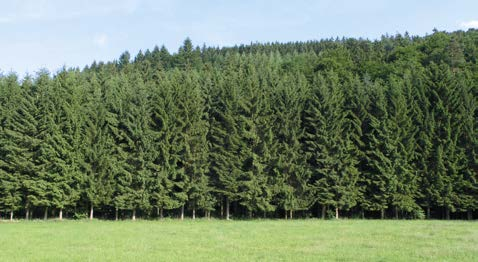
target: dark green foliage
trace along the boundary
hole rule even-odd
[[[356,149],[353,140],[356,130],[356,124],[351,122],[350,116],[351,112],[345,107],[345,97],[343,87],[339,82],[338,76],[331,72],[324,76],[320,75],[314,80],[306,110],[305,124],[306,128],[306,135],[305,142],[309,156],[309,163],[313,172],[312,181],[315,193],[315,199],[321,206],[331,206],[335,208],[338,214],[338,209],[344,209],[348,210],[356,205],[359,192],[356,184],[358,180],[358,160],[354,152]]]
[[[478,208],[478,64],[478,30],[448,33],[436,31],[427,37],[412,37],[408,35],[385,36],[376,41],[357,39],[329,39],[320,41],[242,45],[228,48],[197,47],[187,38],[176,53],[170,53],[164,47],[141,51],[134,58],[126,51],[114,63],[95,62],[84,70],[64,69],[53,75],[42,70],[35,78],[27,77],[21,81],[14,75],[0,76],[0,212],[36,217],[39,210],[46,216],[63,211],[71,216],[83,217],[88,212],[111,218],[139,213],[142,217],[184,216],[185,212],[195,217],[199,214],[232,217],[295,216],[307,217],[321,215],[411,218],[431,217],[438,218],[471,218]]]

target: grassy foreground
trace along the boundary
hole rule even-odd
[[[167,220],[163,221],[78,221],[0,222],[0,256],[3,261],[132,261],[291,261],[465,261],[472,261],[478,259],[478,222],[452,221],[440,221],[346,220],[335,221],[303,220],[286,221],[276,220],[237,221],[199,220],[188,220],[182,221]]]

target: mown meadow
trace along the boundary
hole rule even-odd
[[[412,220],[244,220],[233,221],[196,219],[183,221],[166,219],[162,221],[88,221],[84,220],[74,221],[41,220],[13,222],[0,222],[0,256],[3,261],[186,261],[474,261],[478,256],[478,223],[462,221]]]

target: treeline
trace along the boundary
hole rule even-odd
[[[163,47],[138,53],[133,59],[126,51],[116,62],[95,63],[83,69],[64,69],[51,76],[46,70],[20,80],[14,73],[0,77],[0,207],[3,217],[23,216],[27,219],[53,216],[119,218],[147,218],[196,216],[234,218],[274,217],[279,218],[308,217],[423,218],[471,218],[478,208],[478,85],[478,31],[472,30],[449,33],[436,31],[426,37],[411,37],[407,35],[384,36],[381,40],[341,39],[291,43],[254,44],[230,48],[194,47],[188,38],[177,53],[171,54]]]

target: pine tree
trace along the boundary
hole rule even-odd
[[[182,94],[181,90],[175,89],[179,83],[178,79],[159,76],[158,86],[152,100],[153,107],[152,112],[153,119],[154,143],[159,150],[156,155],[153,163],[155,168],[152,185],[152,199],[162,218],[163,209],[172,209],[181,208],[181,217],[184,217],[184,208],[187,198],[188,186],[189,184],[181,162],[181,153],[184,149],[184,141],[181,137],[181,131],[184,123],[176,100]]]
[[[356,149],[352,140],[353,126],[348,117],[351,112],[344,110],[344,105],[345,99],[343,91],[336,74],[332,73],[328,73],[325,77],[320,75],[315,80],[306,110],[306,141],[309,160],[313,174],[313,180],[317,202],[324,206],[333,206],[335,209],[335,217],[339,218],[339,210],[343,209],[347,210],[355,206],[359,192],[356,185],[358,180],[358,161],[353,152]]]
[[[241,196],[239,185],[243,175],[241,168],[241,135],[238,123],[237,113],[240,93],[237,74],[234,66],[238,61],[237,57],[230,57],[229,66],[223,74],[218,75],[215,81],[217,89],[213,96],[211,106],[210,121],[211,129],[209,138],[211,145],[211,169],[214,179],[216,190],[221,198],[225,198],[226,206],[226,219],[229,220],[230,216],[230,203],[236,201],[240,200]],[[225,200],[221,200],[221,204]]]
[[[467,212],[467,218],[472,220],[473,211],[478,209],[478,181],[477,177],[478,173],[478,130],[477,126],[478,120],[478,100],[473,94],[473,90],[478,89],[471,79],[469,75],[461,74],[458,79],[458,90],[462,103],[460,107],[460,112],[463,121],[462,132],[459,139],[459,146],[465,150],[465,163],[463,163],[463,176],[461,185],[458,186],[457,191],[461,193],[459,199],[461,209]]]
[[[381,212],[381,217],[384,218],[385,210],[389,207],[394,207],[395,217],[398,218],[399,211],[414,212],[419,208],[415,202],[416,194],[415,195],[417,182],[412,162],[415,156],[414,142],[413,138],[415,132],[409,110],[412,106],[407,104],[407,91],[403,83],[398,80],[392,79],[388,86],[375,85],[376,88],[372,90],[372,97],[375,102],[370,114],[369,150],[367,154],[369,165],[371,171],[367,179],[368,185],[368,189],[366,193],[366,201],[369,210]]]
[[[209,154],[209,145],[207,139],[209,129],[208,122],[208,117],[206,109],[204,95],[201,90],[198,75],[193,71],[188,71],[180,75],[176,81],[184,84],[177,86],[179,93],[185,94],[177,102],[180,116],[182,120],[181,132],[181,139],[185,145],[181,154],[181,162],[185,173],[188,178],[188,197],[193,219],[195,219],[197,209],[204,209],[207,213],[212,209],[213,199],[211,194],[212,190],[207,174],[209,170],[208,162]]]
[[[21,189],[22,183],[22,170],[25,159],[22,157],[24,150],[22,142],[21,125],[18,113],[21,109],[21,101],[25,99],[23,90],[20,89],[16,75],[10,75],[0,81],[0,121],[1,125],[0,130],[0,210],[8,211],[10,214],[10,220],[13,220],[14,212],[21,208],[22,200],[22,193]]]
[[[84,158],[84,162],[83,169],[86,175],[84,186],[84,193],[90,207],[89,218],[93,220],[94,214],[94,208],[97,207],[111,204],[112,198],[114,191],[113,171],[115,166],[114,145],[114,141],[112,136],[108,129],[107,122],[110,115],[104,102],[105,98],[104,91],[101,87],[99,81],[94,73],[93,73],[88,81],[88,92],[85,103],[88,110],[86,113],[83,138],[84,140],[82,151]]]
[[[194,48],[194,47],[190,38],[186,38],[183,43],[183,44],[179,49],[177,57],[177,61],[176,63],[178,67],[183,69],[188,70],[199,67],[201,63],[200,51],[199,48]]]
[[[460,184],[461,176],[462,160],[465,156],[462,148],[457,145],[459,134],[461,133],[462,123],[458,113],[459,97],[456,91],[456,83],[453,78],[450,68],[444,64],[437,65],[432,63],[429,68],[426,83],[428,89],[430,102],[433,106],[431,110],[432,123],[434,123],[432,142],[431,167],[430,173],[433,176],[431,185],[428,191],[433,190],[432,199],[435,205],[444,208],[444,218],[449,219],[450,211],[455,212],[458,202],[458,195],[455,187]]]
[[[59,209],[59,218],[63,219],[63,209],[68,206],[75,206],[80,196],[80,186],[84,181],[83,172],[80,170],[83,162],[83,155],[81,154],[84,110],[82,105],[84,96],[83,94],[84,90],[82,86],[77,72],[71,71],[62,71],[55,77],[51,92],[50,102],[51,110],[51,116],[48,120],[45,132],[45,140],[41,147],[42,156],[41,158],[44,169],[43,175],[51,187],[50,191],[52,207]]]
[[[301,75],[296,76],[290,75],[281,78],[275,94],[275,99],[272,99],[273,113],[276,117],[274,128],[274,136],[277,140],[277,150],[272,169],[275,189],[275,202],[284,210],[286,219],[289,211],[289,216],[292,220],[293,212],[297,210],[306,210],[311,205],[312,201],[310,194],[310,184],[309,186],[310,173],[306,166],[306,159],[304,156],[304,150],[301,142],[304,136],[302,118],[307,90],[307,84],[305,78]]]
[[[122,209],[132,210],[132,219],[136,220],[136,209],[147,210],[150,208],[148,185],[151,174],[150,165],[152,161],[152,156],[151,152],[153,148],[152,140],[152,136],[149,129],[151,118],[151,113],[150,102],[143,82],[138,73],[131,73],[129,80],[125,75],[120,75],[120,84],[124,87],[125,98],[122,102],[122,110],[119,116],[119,132],[121,151],[122,171],[118,174],[119,184],[119,194],[116,199]]]
[[[271,203],[273,195],[268,167],[273,158],[272,149],[275,138],[272,131],[271,106],[268,102],[269,97],[269,93],[266,85],[261,85],[260,82],[266,82],[266,79],[261,79],[257,73],[252,61],[246,61],[245,69],[239,74],[241,91],[238,103],[238,134],[241,138],[240,153],[241,161],[240,165],[242,177],[239,182],[239,190],[242,192],[240,198],[240,204],[247,209],[249,217],[252,217],[255,211],[265,214],[276,209]]]
[[[53,127],[54,107],[52,94],[53,84],[49,77],[49,73],[46,71],[39,72],[35,82],[31,89],[33,97],[32,104],[36,106],[27,106],[25,111],[32,117],[29,119],[35,119],[32,129],[28,131],[31,141],[29,145],[29,149],[32,155],[31,157],[33,164],[25,178],[24,183],[26,198],[27,213],[30,206],[44,208],[44,219],[48,219],[48,210],[53,205],[52,200],[52,190],[55,185],[53,185],[49,170],[51,166],[50,154],[53,153],[50,146],[51,138],[53,135]]]

